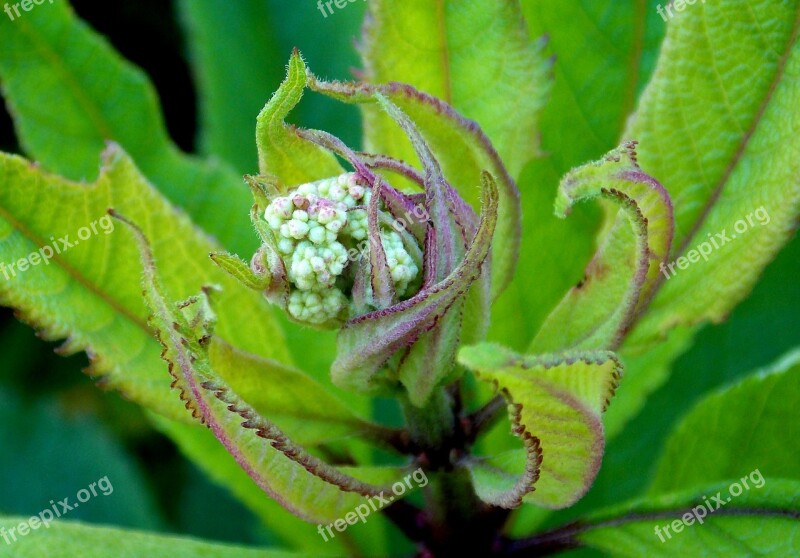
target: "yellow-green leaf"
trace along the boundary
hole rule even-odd
[[[538,453],[532,450],[529,437],[538,440],[541,451],[541,464],[538,480],[526,487],[527,493],[521,500],[549,508],[562,508],[572,505],[587,492],[599,470],[604,448],[604,437],[601,417],[614,393],[622,373],[622,367],[613,353],[601,351],[528,356],[518,355],[498,345],[484,344],[461,349],[458,360],[477,374],[480,379],[492,383],[508,402],[515,434],[525,442],[529,460]],[[488,490],[484,487],[477,490],[479,494]]]
[[[640,141],[639,162],[646,171],[656,177],[670,193],[675,207],[675,242],[658,292],[630,341],[632,345],[647,343],[676,325],[691,325],[705,321],[720,322],[748,294],[766,265],[794,233],[800,209],[800,163],[798,159],[800,115],[795,107],[800,87],[800,1],[734,0],[698,4],[689,17],[677,17],[670,23],[657,68],[625,137]]]
[[[7,275],[0,282],[0,303],[15,308],[23,318],[50,339],[68,339],[62,350],[67,353],[87,350],[93,362],[90,373],[139,404],[181,421],[187,418],[170,389],[168,373],[159,358],[159,347],[146,323],[147,310],[141,296],[140,269],[136,247],[129,236],[118,230],[106,211],[112,207],[142,222],[145,232],[158,239],[154,250],[162,264],[164,279],[174,296],[186,298],[205,284],[221,285],[220,302],[228,310],[220,316],[217,333],[232,345],[259,356],[285,362],[288,358],[282,331],[275,322],[270,307],[260,294],[245,289],[215,266],[207,256],[221,247],[196,229],[185,215],[179,212],[151,187],[124,152],[114,145],[106,151],[99,178],[92,184],[72,182],[45,172],[20,157],[0,154],[0,259]],[[20,261],[27,261],[24,272],[20,270]],[[51,260],[40,257],[52,253]]]
[[[667,259],[673,232],[672,205],[668,195],[659,182],[642,171],[637,164],[634,144],[626,144],[608,153],[604,159],[578,168],[567,174],[561,182],[555,206],[557,215],[565,217],[576,201],[601,198],[614,202],[612,214],[617,214],[617,218],[586,270],[583,280],[568,293],[547,319],[528,350],[535,353],[571,349],[612,349],[618,346],[636,314],[648,299],[658,278],[659,268]]]
[[[13,21],[6,17],[0,18],[0,79],[3,95],[14,119],[21,146],[28,157],[39,162],[50,171],[72,179],[95,179],[98,170],[97,161],[107,142],[114,141],[130,154],[146,177],[173,203],[183,208],[197,224],[231,250],[252,250],[257,244],[248,227],[236,226],[249,207],[250,198],[239,174],[221,161],[206,161],[184,154],[172,143],[166,130],[155,90],[144,73],[120,57],[107,41],[75,16],[68,2],[49,2],[45,9],[36,9]]]
[[[332,154],[298,135],[292,126],[285,122],[286,117],[300,101],[308,82],[305,64],[299,52],[295,49],[288,64],[286,78],[279,88],[262,110],[257,119],[256,136],[261,173],[276,178],[282,188],[287,188],[305,183],[338,175],[344,171]]]

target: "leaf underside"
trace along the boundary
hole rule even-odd
[[[481,380],[492,383],[508,402],[514,433],[523,440],[527,456],[526,473],[532,482],[526,486],[516,485],[517,493],[503,495],[515,504],[520,500],[548,508],[562,508],[571,505],[584,495],[591,485],[599,469],[604,447],[603,427],[601,417],[617,387],[622,373],[622,366],[612,353],[600,351],[531,356],[521,356],[497,345],[485,344],[463,348],[459,354],[459,362],[476,373]],[[494,493],[496,486],[478,486],[478,494]],[[505,458],[508,463],[524,463],[526,455],[513,459]],[[486,478],[486,474],[472,477],[479,482]],[[532,472],[538,467],[538,480]],[[536,459],[542,464],[537,467]]]

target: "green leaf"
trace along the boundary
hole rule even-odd
[[[672,330],[661,343],[642,351],[625,351],[620,355],[626,370],[625,380],[618,391],[614,404],[604,417],[607,439],[612,439],[620,433],[628,421],[642,410],[648,402],[647,396],[666,382],[669,378],[673,367],[678,358],[690,348],[696,339],[696,328],[687,328],[679,327]]]
[[[213,262],[245,286],[252,289],[260,291],[264,291],[270,284],[271,277],[266,275],[260,276],[252,271],[251,267],[247,263],[237,256],[226,253],[212,253],[210,256]]]
[[[221,374],[223,380],[236,392],[249,394],[248,402],[260,415],[268,417],[297,442],[304,445],[327,443],[356,436],[380,435],[381,430],[354,415],[352,410],[320,384],[301,372],[277,361],[257,356],[238,349],[215,337],[209,342],[208,353],[211,366]]]
[[[377,0],[371,3],[361,48],[366,80],[374,84],[402,82],[443,101],[483,127],[513,176],[517,176],[524,165],[538,154],[538,122],[549,88],[547,75],[549,66],[542,53],[542,46],[530,40],[525,28],[518,2],[494,2],[490,0],[444,1],[434,3],[417,0],[405,4],[401,12],[388,0]],[[368,150],[391,155],[404,160],[413,160],[414,153],[406,138],[397,132],[392,121],[374,107],[365,106],[365,141]],[[407,102],[400,105],[427,134],[435,131],[421,123],[416,111],[410,111]],[[438,154],[436,142],[440,138],[427,137]],[[474,178],[468,183],[475,184],[475,171],[470,171]],[[449,170],[445,164],[445,175],[450,176]]]
[[[574,528],[564,530],[564,539],[605,551],[615,556],[680,556],[707,557],[796,556],[800,550],[800,482],[768,478],[760,489],[753,486],[728,502],[724,501],[731,483],[711,485],[658,498],[643,500],[594,514]],[[714,500],[714,496],[722,497],[724,505],[710,513],[705,503],[716,508],[719,503]],[[705,513],[702,524],[696,518]],[[730,482],[741,483],[738,477]],[[677,525],[680,533],[672,526]]]
[[[622,366],[612,353],[603,351],[566,353],[558,355],[520,356],[498,345],[486,344],[461,349],[458,362],[477,373],[480,379],[494,384],[508,402],[515,435],[522,437],[529,455],[535,455],[528,441],[531,436],[541,443],[541,468],[537,484],[527,486],[523,500],[548,508],[562,508],[572,505],[586,493],[598,472],[603,455],[604,439],[601,417],[615,391],[622,373]],[[484,493],[488,488],[478,487],[478,494]]]
[[[482,0],[427,2],[420,0],[405,4],[402,11],[386,0],[371,2],[361,48],[366,80],[374,84],[391,84],[381,91],[408,114],[420,129],[441,162],[444,174],[464,198],[477,208],[478,197],[476,187],[482,170],[489,170],[500,181],[501,195],[499,224],[493,247],[493,295],[499,294],[511,281],[519,252],[520,219],[519,194],[513,181],[526,163],[539,154],[538,139],[540,113],[549,89],[548,64],[542,52],[542,45],[531,41],[526,32],[518,3]],[[378,106],[363,105],[365,121],[365,146],[368,151],[385,154],[407,161],[415,161],[413,147]],[[460,114],[473,121],[464,121]]]
[[[255,482],[238,464],[234,458],[208,429],[202,428],[151,414],[151,419],[159,430],[174,440],[183,454],[200,468],[210,479],[229,490],[241,502],[254,512],[265,526],[279,537],[283,544],[292,548],[316,554],[326,552],[337,554],[346,554],[346,547],[342,545],[342,537],[327,541],[309,531],[310,525],[280,505],[276,500],[266,497]],[[380,521],[376,518],[370,521]]]
[[[285,80],[257,117],[256,136],[261,174],[277,178],[279,191],[284,191],[293,186],[339,175],[344,172],[334,155],[306,139],[299,136],[294,128],[285,122],[286,117],[300,101],[309,80],[304,62],[299,52],[295,50],[290,59]]]
[[[73,558],[77,556],[88,558],[139,558],[144,555],[153,558],[171,558],[175,556],[187,558],[300,558],[305,555],[270,549],[250,549],[240,546],[204,542],[188,538],[152,534],[114,528],[89,526],[81,523],[58,520],[46,528],[39,522],[37,528],[14,542],[9,535],[15,558],[38,558],[45,556],[52,558]],[[27,517],[2,517],[0,521],[0,529],[6,532],[31,519]]]
[[[130,153],[144,173],[166,197],[189,213],[197,224],[216,237],[227,248],[242,252],[253,251],[257,243],[247,227],[237,226],[249,208],[250,200],[240,176],[221,163],[202,161],[181,153],[168,137],[154,89],[142,72],[124,60],[98,35],[76,18],[67,2],[57,2],[42,10],[35,10],[12,22],[4,17],[0,21],[0,81],[24,151],[51,171],[73,179],[94,178],[97,174],[97,160],[107,141],[115,141]]]
[[[570,1],[522,0],[521,4],[531,37],[546,37],[546,53],[552,55],[554,81],[548,102],[541,114],[540,128],[543,157],[528,164],[519,178],[523,211],[522,258],[513,282],[494,306],[490,338],[519,350],[525,351],[544,320],[568,290],[579,282],[595,248],[594,240],[599,224],[599,212],[595,206],[577,206],[568,220],[557,219],[552,213],[552,204],[561,177],[574,167],[599,158],[620,143],[626,120],[633,109],[638,91],[651,74],[665,26],[654,8],[661,0],[622,2],[614,0]]]
[[[300,47],[307,61],[325,68],[327,75],[344,76],[358,64],[357,54],[352,47],[352,37],[358,33],[366,3],[349,4],[347,10],[336,11],[335,19],[321,15],[316,3],[287,3],[280,0],[242,0],[234,11],[222,0],[207,2],[182,1],[178,5],[189,49],[189,60],[196,78],[199,102],[201,149],[234,164],[239,172],[252,174],[257,164],[256,148],[252,140],[254,120],[272,92],[276,90],[284,76],[283,64],[294,46]],[[304,99],[294,114],[298,122],[312,122],[316,128],[327,130],[354,146],[359,139],[361,131],[354,123],[358,117],[356,109],[335,104],[322,96]]]
[[[155,262],[148,242],[140,228],[118,214],[114,215],[128,226],[138,242],[143,266],[144,295],[151,312],[150,323],[163,347],[162,358],[167,361],[181,398],[192,415],[206,425],[262,490],[293,513],[308,521],[331,522],[361,503],[361,496],[377,496],[383,492],[382,488],[361,481],[338,470],[306,452],[303,448],[292,441],[273,423],[262,417],[230,388],[212,366],[209,348],[213,338],[216,317],[211,309],[209,297],[213,289],[205,287],[202,294],[173,305],[166,300],[156,274]]]
[[[270,92],[274,90],[281,77],[280,70],[286,56],[279,50],[273,29],[276,25],[278,17],[263,0],[241,0],[233,10],[225,0],[215,0],[201,2],[182,0],[177,5],[180,13],[199,94],[200,146],[205,153],[215,155],[232,164],[239,172],[252,174],[259,163],[253,136],[253,123]]]
[[[797,420],[797,401],[800,394],[800,350],[795,350],[768,369],[755,374],[732,386],[711,395],[698,404],[679,424],[667,442],[650,490],[651,494],[664,493],[692,486],[736,478],[758,469],[765,478],[800,479],[800,463],[797,459],[797,442],[800,438],[800,424]]]
[[[206,255],[220,247],[199,232],[185,216],[178,212],[145,181],[126,154],[114,145],[105,152],[100,176],[94,184],[76,183],[45,173],[20,157],[0,154],[0,255],[8,279],[0,283],[0,303],[15,308],[27,322],[36,327],[49,339],[68,338],[63,350],[66,354],[86,350],[94,360],[90,373],[135,402],[181,421],[187,418],[169,387],[169,377],[159,359],[159,347],[146,324],[147,311],[142,299],[136,246],[126,234],[119,234],[106,211],[110,206],[144,223],[147,234],[160,238],[154,250],[162,263],[162,272],[174,296],[188,297],[206,283],[222,286],[221,303],[227,310],[218,323],[218,334],[232,345],[262,357],[286,362],[288,358],[281,330],[273,320],[270,307],[260,294],[243,288],[213,265]],[[19,262],[36,252],[39,264],[19,271]],[[77,236],[82,231],[91,233],[85,241]],[[42,262],[49,249],[52,259]],[[75,246],[67,248],[60,238]]]
[[[7,514],[22,514],[45,508],[56,495],[69,496],[73,502],[76,493],[94,481],[99,481],[105,488],[84,505],[70,512],[70,519],[92,522],[103,522],[140,529],[155,530],[163,529],[164,521],[154,493],[131,451],[127,449],[117,433],[91,411],[71,407],[63,394],[59,399],[48,397],[32,399],[0,388],[0,440],[13,451],[0,453],[0,475],[15,481],[6,484],[0,496],[0,510]],[[0,539],[0,549],[6,543]],[[129,411],[125,417],[131,420]],[[34,381],[42,382],[39,376]]]
[[[535,353],[563,350],[572,348],[589,349],[617,348],[642,303],[647,301],[657,280],[659,269],[668,256],[673,233],[672,206],[668,195],[658,182],[640,169],[636,162],[635,144],[630,143],[612,151],[603,159],[571,171],[562,181],[555,204],[556,214],[564,218],[575,202],[599,197],[614,202],[619,208],[617,219],[587,268],[583,280],[568,293],[544,323],[528,351]]]
[[[337,10],[334,15],[323,16],[316,2],[287,3],[282,0],[265,0],[271,14],[271,21],[266,24],[280,43],[281,64],[296,46],[301,50],[305,59],[311,67],[324,68],[326,75],[343,77],[352,75],[359,64],[359,58],[354,45],[354,40],[360,33],[368,3],[363,1],[348,4],[346,9]],[[361,141],[362,131],[359,125],[359,114],[356,108],[338,104],[322,96],[308,96],[296,109],[296,122],[302,122],[321,130],[325,130],[340,138],[349,145],[357,145]],[[264,22],[259,22],[259,32],[267,32]],[[275,86],[279,84],[282,74],[275,82]],[[270,92],[277,87],[271,87]]]
[[[630,3],[607,0],[552,2],[544,0],[522,0],[521,4],[531,37],[546,37],[548,54],[554,55],[553,71],[554,81],[549,100],[541,116],[542,148],[560,176],[572,168],[587,161],[596,159],[626,139],[639,139],[631,136],[622,136],[628,118],[634,110],[638,95],[652,73],[666,26],[655,10],[661,0],[640,0]]]
[[[800,210],[800,185],[795,178],[800,170],[796,155],[800,142],[796,132],[800,114],[791,108],[800,88],[800,47],[796,41],[800,23],[800,2],[734,0],[722,3],[704,3],[695,7],[691,17],[677,17],[670,23],[658,67],[641,100],[639,111],[625,135],[640,141],[639,158],[641,166],[667,188],[675,204],[676,233],[671,258],[675,263],[662,277],[661,288],[631,340],[632,345],[647,343],[677,324],[689,325],[708,320],[719,323],[747,295],[765,266],[791,236]],[[736,50],[723,46],[736,43]]]

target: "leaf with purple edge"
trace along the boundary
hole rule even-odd
[[[583,281],[570,290],[549,316],[529,348],[531,354],[570,349],[613,349],[619,344],[639,309],[649,298],[658,279],[659,267],[667,260],[673,233],[672,206],[669,196],[659,183],[640,169],[636,161],[635,143],[631,142],[613,150],[602,159],[575,169],[566,175],[560,185],[555,207],[557,215],[564,217],[576,201],[599,198],[612,201],[616,218],[586,270]]]
[[[380,309],[390,307],[396,300],[396,293],[385,251],[381,240],[379,222],[379,203],[382,197],[382,181],[378,180],[374,183],[372,196],[367,209],[368,232],[369,244],[370,277],[374,305]]]
[[[447,192],[447,182],[443,174],[439,163],[414,122],[396,105],[380,93],[375,93],[376,100],[410,139],[416,153],[422,164],[424,172],[425,206],[428,214],[429,224],[427,231],[431,243],[436,249],[426,251],[425,284],[429,285],[434,282],[438,282],[451,273],[466,250],[466,237],[461,244],[458,239],[467,234],[462,223],[462,217],[448,201]]]
[[[390,378],[377,378],[377,373],[397,351],[410,346],[425,332],[434,328],[453,305],[463,298],[480,275],[482,265],[488,256],[497,218],[498,192],[491,175],[485,173],[483,179],[483,209],[479,227],[461,263],[443,280],[420,290],[414,297],[383,310],[379,310],[350,320],[339,333],[337,358],[332,367],[333,381],[342,388],[365,392],[375,392],[394,384]]]
[[[508,409],[514,435],[522,440],[524,451],[514,450],[505,451],[493,456],[477,456],[469,458],[466,465],[470,473],[475,491],[481,500],[492,505],[513,510],[521,505],[525,496],[532,493],[539,478],[543,458],[540,440],[529,432],[522,422],[521,405],[509,405]]]
[[[497,344],[482,344],[461,349],[458,358],[460,363],[474,371],[481,380],[492,383],[508,402],[514,433],[523,439],[528,457],[527,474],[531,475],[532,466],[530,459],[537,454],[531,450],[529,436],[536,438],[541,446],[541,465],[535,487],[528,485],[528,494],[520,495],[520,487],[505,496],[517,495],[524,501],[548,508],[559,509],[572,505],[587,492],[598,472],[604,451],[604,437],[601,416],[614,394],[622,374],[622,365],[613,353],[606,351],[581,351],[533,356],[519,355]],[[493,493],[490,487],[481,486],[477,493]],[[479,481],[487,477],[483,474],[472,477]],[[521,455],[516,461],[524,460]]]
[[[481,276],[464,301],[458,301],[442,319],[435,329],[425,333],[407,352],[401,360],[398,377],[408,390],[410,401],[417,406],[423,406],[436,388],[447,383],[458,376],[459,370],[453,367],[456,352],[460,341],[479,342],[485,337],[491,311],[491,279],[489,275],[489,266],[484,266]],[[426,284],[433,280],[438,281],[451,270],[452,258],[460,258],[466,246],[468,236],[474,234],[471,209],[459,205],[460,197],[453,192],[442,173],[440,165],[414,122],[395,104],[380,93],[374,93],[378,102],[407,135],[425,171],[424,180],[427,212],[434,225],[427,228],[432,237],[427,240],[433,248],[426,252],[429,257],[426,267]],[[460,233],[464,247],[458,242]],[[440,226],[445,221],[448,227]]]
[[[455,364],[455,356],[460,344],[460,326],[462,318],[464,301],[457,301],[445,314],[436,327],[424,333],[402,356],[398,370],[398,378],[407,390],[410,402],[418,407],[424,407],[436,389],[457,379],[461,372]]]
[[[383,489],[345,474],[308,453],[292,441],[270,421],[262,417],[238,396],[213,369],[209,353],[215,319],[210,306],[209,293],[214,289],[206,288],[202,294],[174,306],[167,302],[158,279],[149,243],[140,229],[116,213],[116,218],[128,225],[138,242],[143,266],[143,281],[145,298],[151,311],[150,323],[163,347],[162,357],[168,364],[174,379],[173,386],[180,390],[182,399],[194,417],[206,425],[262,490],[296,515],[308,521],[326,522],[333,521],[363,501],[362,496],[380,494]]]
[[[444,175],[473,210],[478,206],[475,186],[482,170],[488,170],[497,180],[500,192],[498,226],[492,245],[492,297],[496,298],[512,279],[519,254],[521,227],[520,195],[515,182],[492,145],[477,123],[467,120],[443,101],[420,92],[406,84],[392,84],[385,86],[339,82],[324,82],[309,74],[309,88],[344,102],[363,104],[379,102],[386,108],[386,101],[381,102],[381,98],[389,101],[409,117],[424,143],[429,154],[432,148],[436,155],[438,174]],[[424,167],[428,164],[424,151],[420,151],[419,142],[412,142],[411,147]],[[460,214],[468,214],[465,207],[456,207]],[[396,115],[389,112],[390,116],[397,123]],[[405,135],[410,138],[409,131],[404,129]]]

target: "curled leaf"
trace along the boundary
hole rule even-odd
[[[521,412],[522,406],[511,404],[509,408],[509,414],[512,424],[512,433],[521,439],[524,451],[513,450],[489,457],[473,457],[467,463],[477,495],[486,503],[507,509],[514,509],[521,505],[525,496],[533,492],[540,475],[543,456],[540,440],[528,431],[522,421]],[[514,473],[522,470],[520,474]]]
[[[488,138],[477,123],[463,117],[445,102],[405,84],[393,83],[384,86],[360,83],[332,82],[322,81],[309,73],[308,85],[311,89],[345,102],[361,104],[377,103],[386,110],[389,106],[387,101],[410,116],[416,126],[421,128],[426,143],[435,142],[437,158],[443,159],[449,177],[455,188],[464,199],[475,202],[474,186],[481,170],[489,170],[497,181],[499,192],[498,226],[492,249],[492,296],[496,299],[512,279],[518,258],[521,233],[521,217],[520,194],[515,182]],[[424,168],[429,165],[427,154],[420,150],[420,142],[412,140],[412,147]],[[396,111],[387,110],[390,117],[397,123]],[[441,166],[437,163],[438,174],[442,174]],[[411,137],[408,129],[404,129],[406,136]]]
[[[288,65],[286,78],[274,95],[258,115],[256,131],[260,170],[262,174],[280,177],[281,189],[340,174],[344,172],[333,155],[299,136],[294,127],[286,123],[285,119],[291,111],[300,101],[308,81],[305,64],[299,52],[294,50]]]
[[[668,258],[673,232],[672,205],[668,194],[658,182],[640,169],[636,161],[635,142],[629,142],[612,151],[601,160],[583,166],[568,173],[561,182],[555,206],[557,216],[565,217],[575,202],[599,198],[609,200],[621,209],[585,272],[584,279],[567,293],[545,322],[529,348],[529,352],[538,353],[570,349],[607,349],[617,347],[630,326],[639,309],[645,305],[658,281],[659,269]]]
[[[373,391],[379,387],[375,377],[378,372],[396,352],[415,343],[423,333],[434,328],[451,307],[464,296],[481,273],[481,266],[488,256],[492,237],[496,223],[498,195],[496,186],[491,176],[485,172],[483,179],[483,209],[479,227],[463,259],[457,267],[443,280],[422,289],[412,298],[385,309],[360,316],[346,323],[338,337],[338,356],[332,367],[333,380],[338,386],[362,391]]]
[[[309,521],[325,522],[334,520],[361,503],[361,496],[380,494],[383,489],[349,476],[311,455],[291,440],[274,424],[261,416],[237,395],[213,369],[208,349],[213,337],[214,316],[208,299],[211,289],[176,306],[168,303],[159,282],[149,243],[139,228],[119,215],[114,216],[128,226],[138,241],[144,270],[143,279],[145,299],[151,311],[150,323],[163,347],[162,357],[169,365],[174,387],[180,390],[182,399],[195,417],[208,427],[259,487],[293,513]]]
[[[518,503],[518,499],[555,509],[571,506],[586,493],[597,475],[604,451],[604,437],[601,416],[617,388],[623,367],[613,353],[602,351],[582,351],[534,356],[518,355],[498,345],[484,344],[463,348],[459,353],[459,362],[474,371],[481,380],[492,383],[508,402],[514,433],[523,439],[525,450],[518,450],[516,461],[527,463],[526,474],[531,481],[528,485],[517,484],[500,498],[490,486],[477,486],[478,495],[491,496],[490,502]],[[530,437],[537,439],[541,448],[541,464],[537,481],[532,472],[538,453],[534,451]],[[473,475],[477,482],[486,483],[486,474]]]

